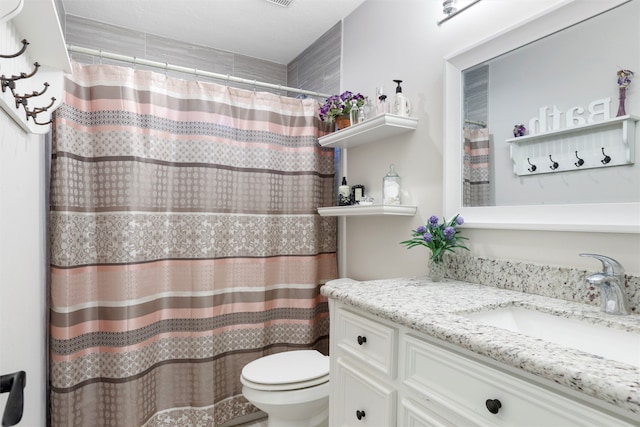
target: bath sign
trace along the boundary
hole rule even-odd
[[[566,112],[562,112],[557,106],[548,106],[540,107],[538,117],[534,117],[529,120],[529,135],[559,130],[562,128],[569,128],[586,124],[609,120],[610,118],[610,111],[611,97],[591,101],[586,109],[580,106],[569,108]]]

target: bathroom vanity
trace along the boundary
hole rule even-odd
[[[331,317],[331,366],[330,425],[343,426],[640,426],[640,342],[630,342],[631,353],[625,349],[625,362],[620,361],[489,324],[481,314],[502,309],[512,309],[554,316],[563,321],[567,319],[616,333],[629,334],[630,340],[640,339],[640,315],[616,316],[601,313],[598,307],[486,286],[450,280],[434,284],[427,278],[405,278],[363,282],[331,281],[322,288],[322,294],[329,298]]]

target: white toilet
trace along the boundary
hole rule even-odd
[[[269,427],[316,427],[328,425],[329,396],[329,357],[315,350],[299,350],[273,354],[260,358],[249,363],[243,368],[240,379],[243,386],[242,393],[247,400],[267,414]]]

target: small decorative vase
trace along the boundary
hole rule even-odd
[[[444,261],[441,259],[437,261],[429,257],[428,267],[429,265],[429,276],[433,282],[440,282],[444,279],[446,271],[446,267]]]
[[[617,113],[617,117],[625,116],[626,114],[625,106],[626,92],[626,87],[620,87],[619,90],[619,107]]]
[[[348,127],[351,125],[351,121],[349,115],[340,115],[335,117],[335,121],[337,129],[340,130]]]

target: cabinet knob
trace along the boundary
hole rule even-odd
[[[357,410],[356,412],[356,416],[358,420],[362,420],[365,416],[365,412],[360,410]]]
[[[500,401],[497,399],[489,399],[487,400],[486,401],[486,406],[489,412],[493,414],[497,414],[502,406]]]
[[[362,345],[367,342],[367,340],[365,336],[358,336],[357,339],[358,344],[361,345]]]

